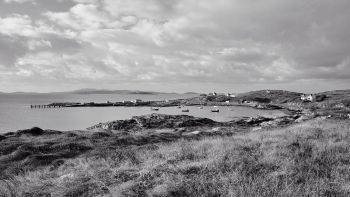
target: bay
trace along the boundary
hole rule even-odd
[[[2,94],[0,97],[0,133],[2,133],[30,128],[36,126],[45,129],[64,130],[73,130],[84,129],[98,123],[122,119],[127,119],[137,115],[144,115],[152,113],[175,114],[183,114],[209,118],[218,121],[229,121],[236,117],[249,116],[255,117],[258,116],[281,116],[285,114],[277,110],[261,110],[245,107],[219,107],[220,113],[215,113],[211,112],[211,107],[204,107],[202,110],[195,106],[183,107],[190,110],[187,112],[182,112],[182,110],[176,107],[168,107],[162,108],[158,111],[151,111],[149,107],[87,107],[65,108],[39,108],[31,109],[29,105],[42,104],[48,104],[54,102],[114,102],[126,100],[140,99],[145,101],[154,100],[166,100],[195,97],[199,95],[191,94],[110,94]]]

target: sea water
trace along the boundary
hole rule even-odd
[[[44,129],[65,130],[76,130],[85,129],[98,123],[116,120],[132,118],[132,116],[143,115],[154,113],[170,114],[174,115],[178,114],[182,114],[208,118],[218,121],[229,121],[237,117],[248,116],[254,117],[259,116],[281,116],[285,114],[278,110],[260,110],[252,108],[233,106],[227,107],[225,106],[219,107],[220,113],[211,112],[212,107],[204,107],[201,109],[195,106],[187,106],[182,108],[189,109],[189,112],[182,112],[182,109],[176,107],[164,107],[159,109],[159,111],[151,111],[150,107],[85,107],[63,108],[35,108],[31,109],[29,105],[42,104],[47,104],[55,102],[114,102],[126,100],[141,99],[145,101],[166,100],[195,97],[199,95],[191,94],[148,94],[144,95],[138,94],[72,94],[4,94],[0,96],[0,133],[2,133],[30,128],[36,126]]]

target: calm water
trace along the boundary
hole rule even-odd
[[[125,95],[111,94],[105,95],[97,94],[99,95],[57,94],[44,94],[40,95],[0,95],[0,133],[22,129],[30,128],[36,126],[46,129],[68,130],[79,129],[84,129],[97,123],[121,119],[126,119],[136,115],[143,115],[152,113],[177,114],[185,114],[200,117],[206,117],[218,121],[227,121],[231,120],[235,117],[246,116],[274,116],[282,115],[284,113],[276,110],[266,111],[243,107],[219,107],[221,113],[214,113],[210,112],[211,107],[205,107],[202,109],[195,107],[185,107],[191,111],[187,113],[182,111],[176,107],[161,108],[158,112],[151,111],[149,107],[93,107],[71,108],[58,108],[32,109],[28,106],[32,104],[46,104],[54,102],[98,102],[117,101],[137,99],[148,100],[159,100],[183,98],[197,96],[195,95],[169,94],[147,95]]]

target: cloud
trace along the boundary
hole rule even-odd
[[[28,48],[31,50],[38,50],[36,49],[40,48],[52,47],[52,45],[50,41],[44,40],[31,40],[29,41],[28,42]]]
[[[59,80],[90,84],[97,81],[103,81],[111,86],[115,84],[143,84],[146,90],[148,84],[161,83],[174,83],[179,89],[192,86],[187,84],[210,83],[218,87],[224,86],[245,87],[255,84],[278,85],[308,81],[327,80],[336,85],[338,80],[350,81],[349,58],[350,42],[347,38],[350,33],[350,28],[345,25],[350,17],[350,3],[346,0],[332,2],[325,0],[313,1],[291,0],[284,1],[274,0],[257,1],[221,0],[214,1],[178,0],[132,0],[128,1],[116,0],[61,0],[54,3],[60,6],[60,11],[51,9],[50,6],[40,7],[42,1],[35,1],[37,6],[44,10],[38,15],[13,13],[0,18],[0,50],[12,52],[2,56],[0,64],[9,69],[7,75],[26,77],[40,76],[53,86]],[[24,11],[27,4],[18,4]]]
[[[21,15],[15,14],[14,15],[4,18],[0,18],[0,27],[1,25],[0,33],[6,35],[10,36],[15,35],[19,35],[27,37],[30,37],[37,36],[37,33],[35,29],[32,25],[32,22],[29,16],[25,15]]]
[[[5,3],[21,3],[30,2],[34,2],[34,0],[4,0]]]

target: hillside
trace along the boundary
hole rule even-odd
[[[69,93],[80,94],[159,94],[160,92],[142,91],[137,91],[139,90],[134,91],[130,90],[113,90],[95,89],[81,89],[79,90],[72,91]]]
[[[238,98],[247,100],[260,102],[264,103],[268,103],[271,102],[277,104],[281,104],[289,102],[297,102],[300,100],[300,96],[302,93],[286,91],[284,90],[261,90],[257,91],[253,91],[237,95]]]
[[[148,196],[294,196],[350,196],[349,170],[350,124],[349,120],[331,120],[315,119],[310,121],[284,128],[243,131],[236,128],[202,128],[183,133],[188,138],[178,138],[184,130],[157,130],[132,133],[117,131],[108,133],[102,132],[64,132],[44,131],[37,129],[22,131],[7,139],[1,138],[0,157],[1,168],[0,181],[0,196]],[[220,136],[198,135],[204,131],[208,133],[217,132]],[[222,134],[229,132],[229,136]]]

